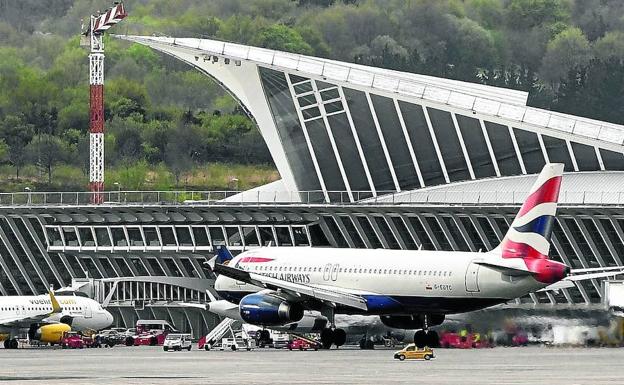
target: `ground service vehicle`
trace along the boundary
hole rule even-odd
[[[135,329],[136,334],[131,336],[127,336],[125,340],[126,346],[131,346],[148,345],[153,346],[158,345],[162,345],[167,334],[178,331],[168,321],[162,320],[138,320]]]
[[[63,349],[68,349],[66,348],[75,349],[81,349],[85,347],[85,343],[81,335],[76,332],[68,331],[70,332],[65,332],[61,340],[60,344]]]
[[[419,348],[414,344],[410,344],[401,350],[394,353],[394,358],[402,361],[406,359],[420,359],[429,360],[435,357],[433,350],[427,347],[423,348]]]
[[[467,349],[478,348],[488,348],[493,347],[493,344],[483,335],[479,333],[469,333],[464,336],[460,336],[460,334],[452,332],[446,332],[441,334],[440,339],[440,347],[445,348]]]
[[[225,350],[230,350],[234,351],[244,349],[249,351],[255,348],[255,344],[252,339],[240,338],[223,338],[221,344],[220,350],[224,351]]]
[[[172,350],[173,351],[177,351],[186,350],[191,351],[192,339],[190,334],[185,334],[171,333],[166,336],[163,345],[163,350],[166,351]]]
[[[299,338],[295,338],[287,344],[287,348],[290,350],[304,350],[306,351],[310,349],[317,350],[318,350],[319,346],[318,344],[311,341],[307,341],[303,339]]]
[[[123,344],[125,341],[125,336],[114,329],[106,330],[101,332],[96,336],[96,340],[98,340],[101,345],[108,347],[112,347],[119,344]],[[123,330],[125,334],[125,329],[123,329]]]
[[[133,342],[133,346],[154,346],[163,345],[166,338],[169,333],[165,331],[161,330],[151,330],[134,337]]]

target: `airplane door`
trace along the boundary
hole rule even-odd
[[[325,281],[329,281],[331,276],[331,269],[332,265],[330,264],[326,264],[324,268],[323,274],[323,278]]]
[[[92,318],[93,314],[92,313],[92,309],[89,304],[86,304],[85,307],[85,318]]]
[[[470,263],[467,269],[465,279],[465,286],[467,292],[479,292],[478,278],[478,274],[480,266],[474,263]]]
[[[339,268],[339,264],[334,264],[331,273],[331,279],[332,281],[336,281],[337,280],[337,276]]]

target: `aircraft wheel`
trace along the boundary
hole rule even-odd
[[[337,347],[344,345],[346,341],[346,332],[342,329],[337,329],[335,330],[334,331],[334,343],[335,343]]]
[[[188,346],[187,350],[190,352],[191,350],[191,346]]]
[[[421,349],[425,347],[427,344],[427,334],[424,330],[420,330],[415,333],[414,338],[414,342],[417,347]]]
[[[432,330],[428,330],[426,334],[426,344],[427,346],[432,348],[436,348],[440,346],[440,342],[438,333]]]
[[[399,355],[398,359],[401,361],[404,361],[405,360],[405,356],[403,355]]]
[[[5,349],[10,349],[10,340],[8,339],[4,341],[3,344]]]
[[[128,346],[133,346],[134,344],[134,339],[131,337],[127,337],[125,341],[125,345]]]
[[[324,329],[321,333],[321,342],[324,349],[330,349],[334,341],[334,331],[330,329]]]
[[[14,339],[10,340],[10,349],[18,349],[18,343],[17,339]]]
[[[204,347],[205,350],[208,351],[210,350],[210,345],[208,344],[207,343]]]
[[[151,337],[150,340],[150,346],[156,346],[158,343],[158,341],[156,337]]]

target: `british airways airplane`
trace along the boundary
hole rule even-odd
[[[564,164],[547,164],[542,170],[500,245],[490,252],[455,252],[445,251],[272,247],[260,248],[244,252],[227,261],[215,257],[208,264],[218,276],[214,288],[222,297],[238,306],[242,319],[248,323],[268,327],[296,322],[302,318],[305,310],[318,310],[329,320],[331,327],[321,331],[321,341],[326,348],[343,345],[347,337],[344,330],[335,328],[335,313],[377,315],[385,325],[394,328],[418,330],[413,338],[418,346],[435,344],[438,338],[436,333],[428,328],[441,324],[447,315],[472,311],[503,303],[541,289],[567,278],[570,270],[566,265],[548,258],[550,243]]]

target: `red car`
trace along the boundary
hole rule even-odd
[[[65,332],[61,340],[60,344],[63,349],[68,349],[66,348],[75,349],[81,349],[85,347],[85,343],[81,335],[75,332]]]
[[[319,346],[319,344],[315,342],[309,341],[300,338],[296,338],[292,340],[287,344],[287,348],[290,350],[306,350],[311,349],[318,350]]]

